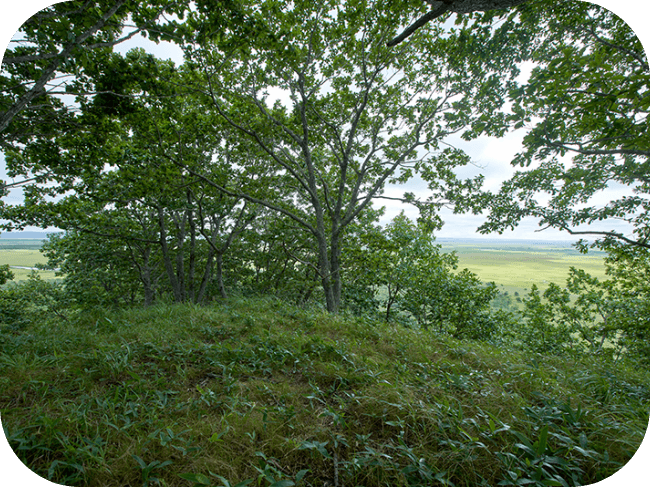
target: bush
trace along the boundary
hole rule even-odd
[[[14,285],[6,289],[0,291],[0,324],[6,326],[10,329],[18,330],[23,328],[30,322],[25,311],[28,304],[25,293],[21,291],[20,286]]]
[[[9,281],[14,279],[14,275],[12,271],[10,269],[8,264],[5,264],[0,266],[0,285],[3,285]]]
[[[54,315],[67,320],[66,312],[69,306],[62,284],[43,280],[36,272],[32,272],[27,281],[19,283],[11,283],[9,287],[0,291],[0,324],[5,325],[12,329],[22,329],[35,320]]]

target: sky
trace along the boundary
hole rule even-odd
[[[481,173],[486,177],[485,188],[495,191],[499,189],[500,184],[515,172],[509,161],[521,150],[521,142],[526,130],[508,133],[504,138],[482,137],[470,142],[463,141],[459,137],[447,139],[453,144],[464,149],[476,164],[463,169],[460,174],[463,177],[472,177]],[[443,210],[442,217],[446,225],[436,234],[440,238],[487,238],[547,240],[578,240],[565,233],[550,228],[541,232],[535,219],[526,219],[513,231],[506,231],[501,235],[496,234],[482,235],[476,232],[477,227],[485,221],[484,217],[467,214],[454,215],[450,210]],[[650,45],[650,30],[647,26],[650,15],[650,6],[638,7],[645,3],[638,0],[600,0],[595,2],[613,11],[626,21],[639,37],[647,50]],[[24,20],[37,11],[54,2],[50,0],[31,0],[20,3],[15,2],[9,8],[3,7],[0,23],[0,49],[4,49],[13,34]],[[157,44],[141,37],[137,37],[116,46],[115,50],[123,54],[135,47],[141,47],[163,59],[170,59],[180,65],[183,61],[182,51],[174,44],[163,42]],[[424,198],[427,194],[426,184],[418,180],[412,180],[407,185],[387,186],[385,196],[401,197],[406,190]],[[413,207],[386,200],[379,200],[375,206],[386,206],[386,212],[381,222],[385,224],[403,209],[410,218],[417,218],[417,210]],[[599,201],[603,203],[623,195],[622,191],[630,192],[628,188],[612,186],[599,195]],[[593,230],[616,230],[630,233],[631,228],[615,222],[608,222],[601,228],[589,228]],[[21,201],[20,191],[15,191],[4,199],[8,203]],[[0,179],[6,179],[4,160],[0,153]],[[38,230],[32,226],[26,230]]]

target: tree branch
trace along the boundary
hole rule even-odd
[[[0,115],[0,134],[8,127],[12,120],[25,106],[42,93],[46,84],[53,76],[62,60],[67,59],[77,47],[106,25],[107,22],[127,0],[118,0],[93,26],[77,37],[62,50],[55,59],[42,73],[39,79],[35,82],[34,86],[6,111]]]
[[[565,225],[560,223],[559,227],[567,232],[571,235],[597,235],[601,236],[612,237],[623,241],[631,245],[640,247],[650,249],[650,244],[645,243],[645,241],[637,241],[629,238],[620,233],[611,231],[576,231],[572,230]],[[548,226],[535,231],[540,232],[554,226],[550,223]]]
[[[448,3],[444,2],[442,4],[425,14],[407,28],[400,34],[393,39],[386,43],[388,47],[392,47],[398,45],[410,36],[417,30],[425,25],[429,22],[439,17],[451,9],[451,2]]]

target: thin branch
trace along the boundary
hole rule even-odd
[[[627,48],[610,42],[601,37],[596,33],[594,28],[591,26],[584,29],[596,40],[596,41],[606,46],[620,51],[627,54],[632,57],[639,62],[642,68],[646,71],[650,69],[647,61],[638,53],[632,50]]]
[[[640,247],[650,249],[650,244],[645,243],[645,241],[637,241],[629,238],[620,233],[611,231],[576,231],[572,230],[565,225],[561,224],[560,223],[559,228],[567,232],[571,235],[597,235],[601,236],[612,237],[623,241],[631,245]],[[550,224],[543,228],[535,231],[540,232],[549,228],[554,227]]]
[[[312,225],[302,218],[287,210],[262,199],[256,198],[248,194],[232,191],[214,182],[213,180],[202,174],[197,172],[190,167],[182,163],[175,160],[175,158],[165,154],[163,156],[175,164],[185,169],[191,174],[197,177],[209,185],[229,196],[245,199],[253,203],[256,203],[275,211],[279,212],[287,216],[306,228],[313,234],[316,234],[316,231]]]
[[[298,257],[285,247],[287,246],[283,240],[282,245],[282,246],[286,253],[292,258],[296,261],[302,263],[302,264],[313,268],[321,279],[325,278],[324,277],[317,265],[314,264],[306,261],[304,261]]]

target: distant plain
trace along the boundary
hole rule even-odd
[[[502,242],[495,240],[490,241],[448,240],[441,239],[439,243],[445,252],[456,251],[459,259],[459,269],[467,268],[478,275],[485,282],[494,281],[502,291],[523,294],[528,292],[534,283],[544,291],[551,282],[564,286],[571,266],[582,269],[593,276],[600,278],[606,277],[603,260],[606,254],[602,252],[591,251],[587,254],[582,254],[572,247],[570,242],[560,242],[508,241]]]
[[[604,253],[591,251],[587,254],[581,254],[567,242],[553,243],[549,242],[445,239],[437,240],[444,252],[456,251],[459,259],[459,269],[467,268],[478,275],[485,282],[494,281],[503,292],[526,294],[534,283],[542,290],[547,288],[551,281],[563,286],[571,266],[582,269],[594,276],[601,278],[605,276],[605,268],[603,263]],[[0,265],[6,264],[19,267],[33,267],[39,263],[44,264],[48,261],[37,248],[39,241],[19,240],[13,241],[9,239],[0,242]],[[32,270],[14,268],[15,281],[26,280]],[[53,271],[38,271],[45,280],[55,278]],[[20,246],[24,248],[7,248]]]
[[[47,258],[36,248],[2,248],[0,245],[0,265],[9,264],[14,275],[14,281],[18,281],[27,280],[33,270],[17,268],[15,267],[35,267],[38,263],[43,264],[47,264]],[[39,271],[38,272],[43,279],[55,279],[55,271]],[[9,239],[1,243],[9,242]]]

